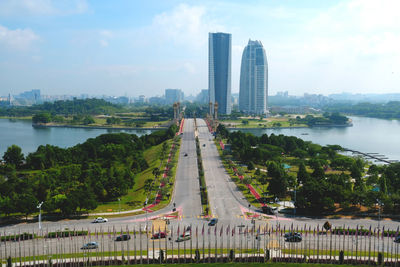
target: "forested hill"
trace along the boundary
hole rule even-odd
[[[22,213],[27,215],[35,211],[38,202],[44,201],[43,209],[48,212],[59,210],[66,215],[73,214],[78,210],[88,210],[95,209],[100,202],[115,200],[119,197],[126,194],[135,182],[134,178],[136,174],[148,168],[148,164],[144,158],[143,151],[148,147],[159,144],[168,139],[174,137],[178,127],[174,125],[168,129],[159,131],[139,137],[135,135],[124,133],[105,134],[92,138],[81,144],[65,149],[49,145],[39,147],[36,152],[29,154],[25,159],[20,148],[14,145],[8,148],[3,157],[4,164],[0,164],[0,214]]]
[[[31,116],[31,115],[43,112],[60,115],[85,115],[112,114],[118,111],[122,111],[122,107],[118,105],[110,103],[102,99],[94,99],[79,99],[69,100],[63,101],[63,100],[52,102],[54,103],[46,102],[43,104],[35,105],[28,107],[16,107],[0,108],[0,116]]]
[[[327,107],[323,109],[330,112],[340,112],[348,114],[361,116],[378,118],[389,119],[400,119],[400,101],[392,101],[385,104],[360,103],[354,105],[350,105],[346,103],[342,104],[335,104]]]

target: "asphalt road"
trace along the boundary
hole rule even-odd
[[[203,119],[197,119],[198,131],[204,170],[205,170],[205,177],[208,193],[212,214],[220,220],[220,223],[228,224],[233,222],[237,222],[237,218],[242,215],[241,206],[248,206],[248,202],[239,191],[234,183],[230,178],[225,169],[220,158],[216,147],[213,140],[213,136],[211,135],[205,122]]]
[[[44,221],[42,225],[45,232],[58,230],[67,228],[72,229],[89,229],[93,232],[99,231],[101,227],[108,230],[114,228],[121,229],[137,227],[143,229],[146,224],[151,225],[150,218],[162,215],[173,210],[173,202],[182,216],[177,220],[171,220],[170,227],[177,229],[178,225],[182,228],[189,225],[200,228],[208,222],[200,217],[201,211],[196,153],[194,133],[194,121],[186,118],[183,132],[178,165],[177,168],[175,188],[171,203],[166,207],[160,210],[146,215],[130,216],[118,218],[109,218],[109,222],[104,224],[93,224],[89,219],[75,220],[64,220],[56,222]],[[212,214],[219,219],[219,225],[229,226],[242,225],[251,225],[251,221],[244,219],[242,210],[248,207],[248,203],[227,174],[219,157],[217,149],[203,119],[197,119],[199,137],[208,193]],[[309,226],[314,227],[323,225],[326,219],[322,218],[285,215],[280,214],[267,220],[256,220],[256,226],[268,224],[274,227],[279,224],[287,229],[291,226],[298,227]],[[343,226],[353,228],[362,226],[367,229],[371,226],[373,229],[377,227],[396,230],[400,222],[388,220],[364,219],[340,218],[338,219],[328,219],[334,227]],[[38,232],[38,222],[33,223],[24,223],[0,227],[0,233],[4,235],[22,232]],[[252,210],[258,210],[252,206]]]

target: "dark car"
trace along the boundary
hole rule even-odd
[[[207,146],[205,145],[207,144],[203,144],[203,147]]]
[[[213,220],[212,218],[208,224],[208,226],[213,226],[217,224],[218,220],[217,218],[213,218]]]
[[[400,243],[400,235],[398,235],[394,240],[395,243]]]
[[[188,155],[189,154],[185,153],[184,156],[187,157]]]
[[[158,233],[154,233],[152,237],[152,239],[157,239],[166,238],[167,234],[164,232],[156,232]]]
[[[126,241],[131,239],[131,236],[128,234],[124,234],[117,236],[115,240],[116,241]]]
[[[290,233],[285,233],[284,237],[286,242],[300,242],[302,241],[302,237],[301,233],[293,232],[288,232]]]

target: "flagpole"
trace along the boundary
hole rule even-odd
[[[210,241],[211,243],[210,238],[210,228],[208,225],[208,232],[207,230],[208,234],[208,262],[210,265],[211,261],[211,246]]]
[[[204,252],[205,246],[204,242],[205,244],[204,239],[205,241],[204,228],[204,224],[203,222],[203,227],[201,231],[201,236],[203,240],[203,263],[205,263],[205,257]]]
[[[152,239],[152,244],[153,254],[152,252],[153,256],[153,262],[152,260],[153,264],[155,260],[155,251],[154,238],[153,238]],[[152,229],[151,234],[152,238],[154,235],[154,226],[152,223]],[[161,236],[160,237],[161,239]]]
[[[171,226],[171,239],[172,253],[172,263],[174,263],[174,248],[173,233],[173,226]]]
[[[133,229],[133,237],[134,243],[133,241],[134,251],[134,264],[137,264],[137,259],[136,244],[136,228],[134,224]],[[140,230],[140,227],[139,228]]]
[[[190,238],[191,236],[190,241],[190,261],[191,263],[193,258],[192,255],[193,257],[192,252],[192,224],[190,224]],[[197,237],[196,238],[197,240]]]

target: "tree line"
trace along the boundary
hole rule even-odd
[[[120,112],[125,110],[122,106],[110,103],[102,99],[91,98],[93,99],[84,99],[62,100],[29,106],[16,106],[6,107],[0,108],[0,116],[11,116],[15,117],[26,116],[31,116],[35,114],[43,113],[47,113],[53,115],[61,115],[66,116],[71,115],[89,115],[108,114],[112,114],[116,112]]]
[[[135,175],[149,167],[143,156],[143,151],[152,146],[157,145],[173,137],[179,128],[175,124],[167,129],[158,131],[139,137],[133,134],[121,133],[104,134],[69,148],[61,148],[51,145],[39,146],[37,150],[24,157],[19,146],[11,145],[3,155],[3,161],[0,165],[0,214],[7,215],[17,213],[27,215],[36,212],[36,205],[43,200],[43,210],[47,212],[60,212],[64,215],[70,215],[80,211],[95,209],[102,202],[115,200],[119,197],[125,195],[135,182]]]
[[[327,111],[332,112],[342,112],[347,114],[385,119],[400,119],[400,101],[391,101],[385,104],[379,103],[375,104],[366,102],[364,103],[350,104],[346,103],[340,104],[334,104],[323,108]]]
[[[294,197],[294,190],[296,190],[295,206],[303,212],[317,214],[334,212],[338,207],[347,210],[352,207],[367,207],[370,211],[375,211],[377,203],[381,203],[385,212],[394,214],[400,211],[400,163],[395,163],[380,166],[367,164],[363,159],[350,157],[340,154],[341,147],[337,145],[331,145],[323,146],[306,141],[296,137],[271,134],[264,134],[258,137],[252,134],[238,131],[230,132],[221,123],[217,129],[218,136],[227,139],[231,152],[225,152],[235,160],[247,165],[250,171],[256,166],[267,169],[267,173],[261,173],[258,169],[254,174],[256,175],[251,179],[256,179],[262,184],[268,184],[268,193],[275,197]],[[296,171],[291,171],[292,167]]]

